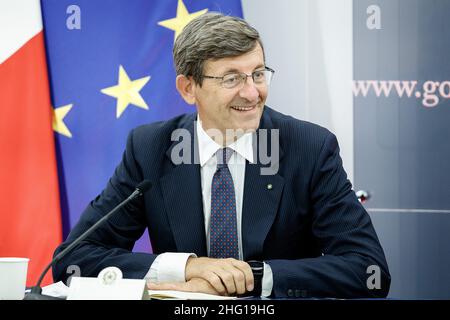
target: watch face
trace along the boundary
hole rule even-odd
[[[261,261],[252,260],[246,262],[250,265],[254,278],[254,288],[252,292],[250,293],[254,296],[260,296],[262,291],[262,280],[264,273],[264,263]]]

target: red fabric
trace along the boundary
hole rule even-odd
[[[62,241],[62,233],[54,139],[52,125],[52,115],[45,55],[43,32],[41,31],[0,65],[0,257],[30,257],[27,281],[27,285],[33,285],[43,269],[50,261],[55,248]],[[53,282],[50,273],[45,278],[44,285]]]

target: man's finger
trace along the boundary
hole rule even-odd
[[[226,288],[228,295],[234,295],[236,292],[236,287],[235,283],[234,274],[228,270],[233,269],[233,268],[234,267],[225,265],[217,271],[217,274]]]
[[[232,275],[234,282],[237,294],[244,294],[246,291],[246,281],[244,272],[238,268],[232,265],[227,265],[223,267],[226,270]]]
[[[204,275],[204,279],[208,281],[215,290],[221,295],[225,295],[227,294],[227,290],[223,283],[221,279],[216,273],[212,272],[207,272],[205,276]]]
[[[252,291],[254,287],[254,282],[253,273],[249,264],[243,261],[238,260],[234,259],[231,259],[231,264],[243,272],[245,277],[246,287],[247,291]]]

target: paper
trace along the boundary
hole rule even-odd
[[[147,292],[147,287],[146,280],[142,279],[124,279],[122,271],[116,267],[107,267],[101,271],[97,277],[72,277],[68,293],[67,300],[144,300],[149,299]]]
[[[173,300],[233,300],[238,298],[236,297],[220,296],[202,293],[185,292],[169,290],[148,290],[148,293],[151,299],[156,299],[160,300],[164,299]],[[69,289],[62,281],[52,284],[43,288],[42,294],[63,299],[67,298]]]
[[[42,288],[42,294],[58,298],[63,298],[61,299],[67,298],[69,288],[61,281],[57,282],[47,286],[46,286]]]
[[[148,290],[148,293],[151,299],[158,299],[163,300],[161,299],[190,300],[234,300],[238,297],[228,296],[222,296],[203,293],[190,292],[186,292],[170,290]]]
[[[129,279],[123,279],[121,270],[112,266],[101,271],[97,278],[72,277],[71,286],[69,289],[62,281],[44,287],[42,293],[46,295],[59,298],[76,299],[131,299],[138,300],[143,299],[158,299],[195,300],[234,300],[238,297],[223,296],[193,292],[186,292],[171,290],[149,290],[145,291],[146,284],[145,280]]]

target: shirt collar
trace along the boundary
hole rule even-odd
[[[203,128],[199,116],[197,116],[196,127],[197,134],[199,147],[199,158],[201,167],[203,167],[210,158],[213,157],[216,153],[222,146],[215,142],[206,132]],[[232,149],[241,156],[245,159],[252,163],[253,163],[253,134],[250,132],[245,134],[241,137],[231,144],[227,146]]]

